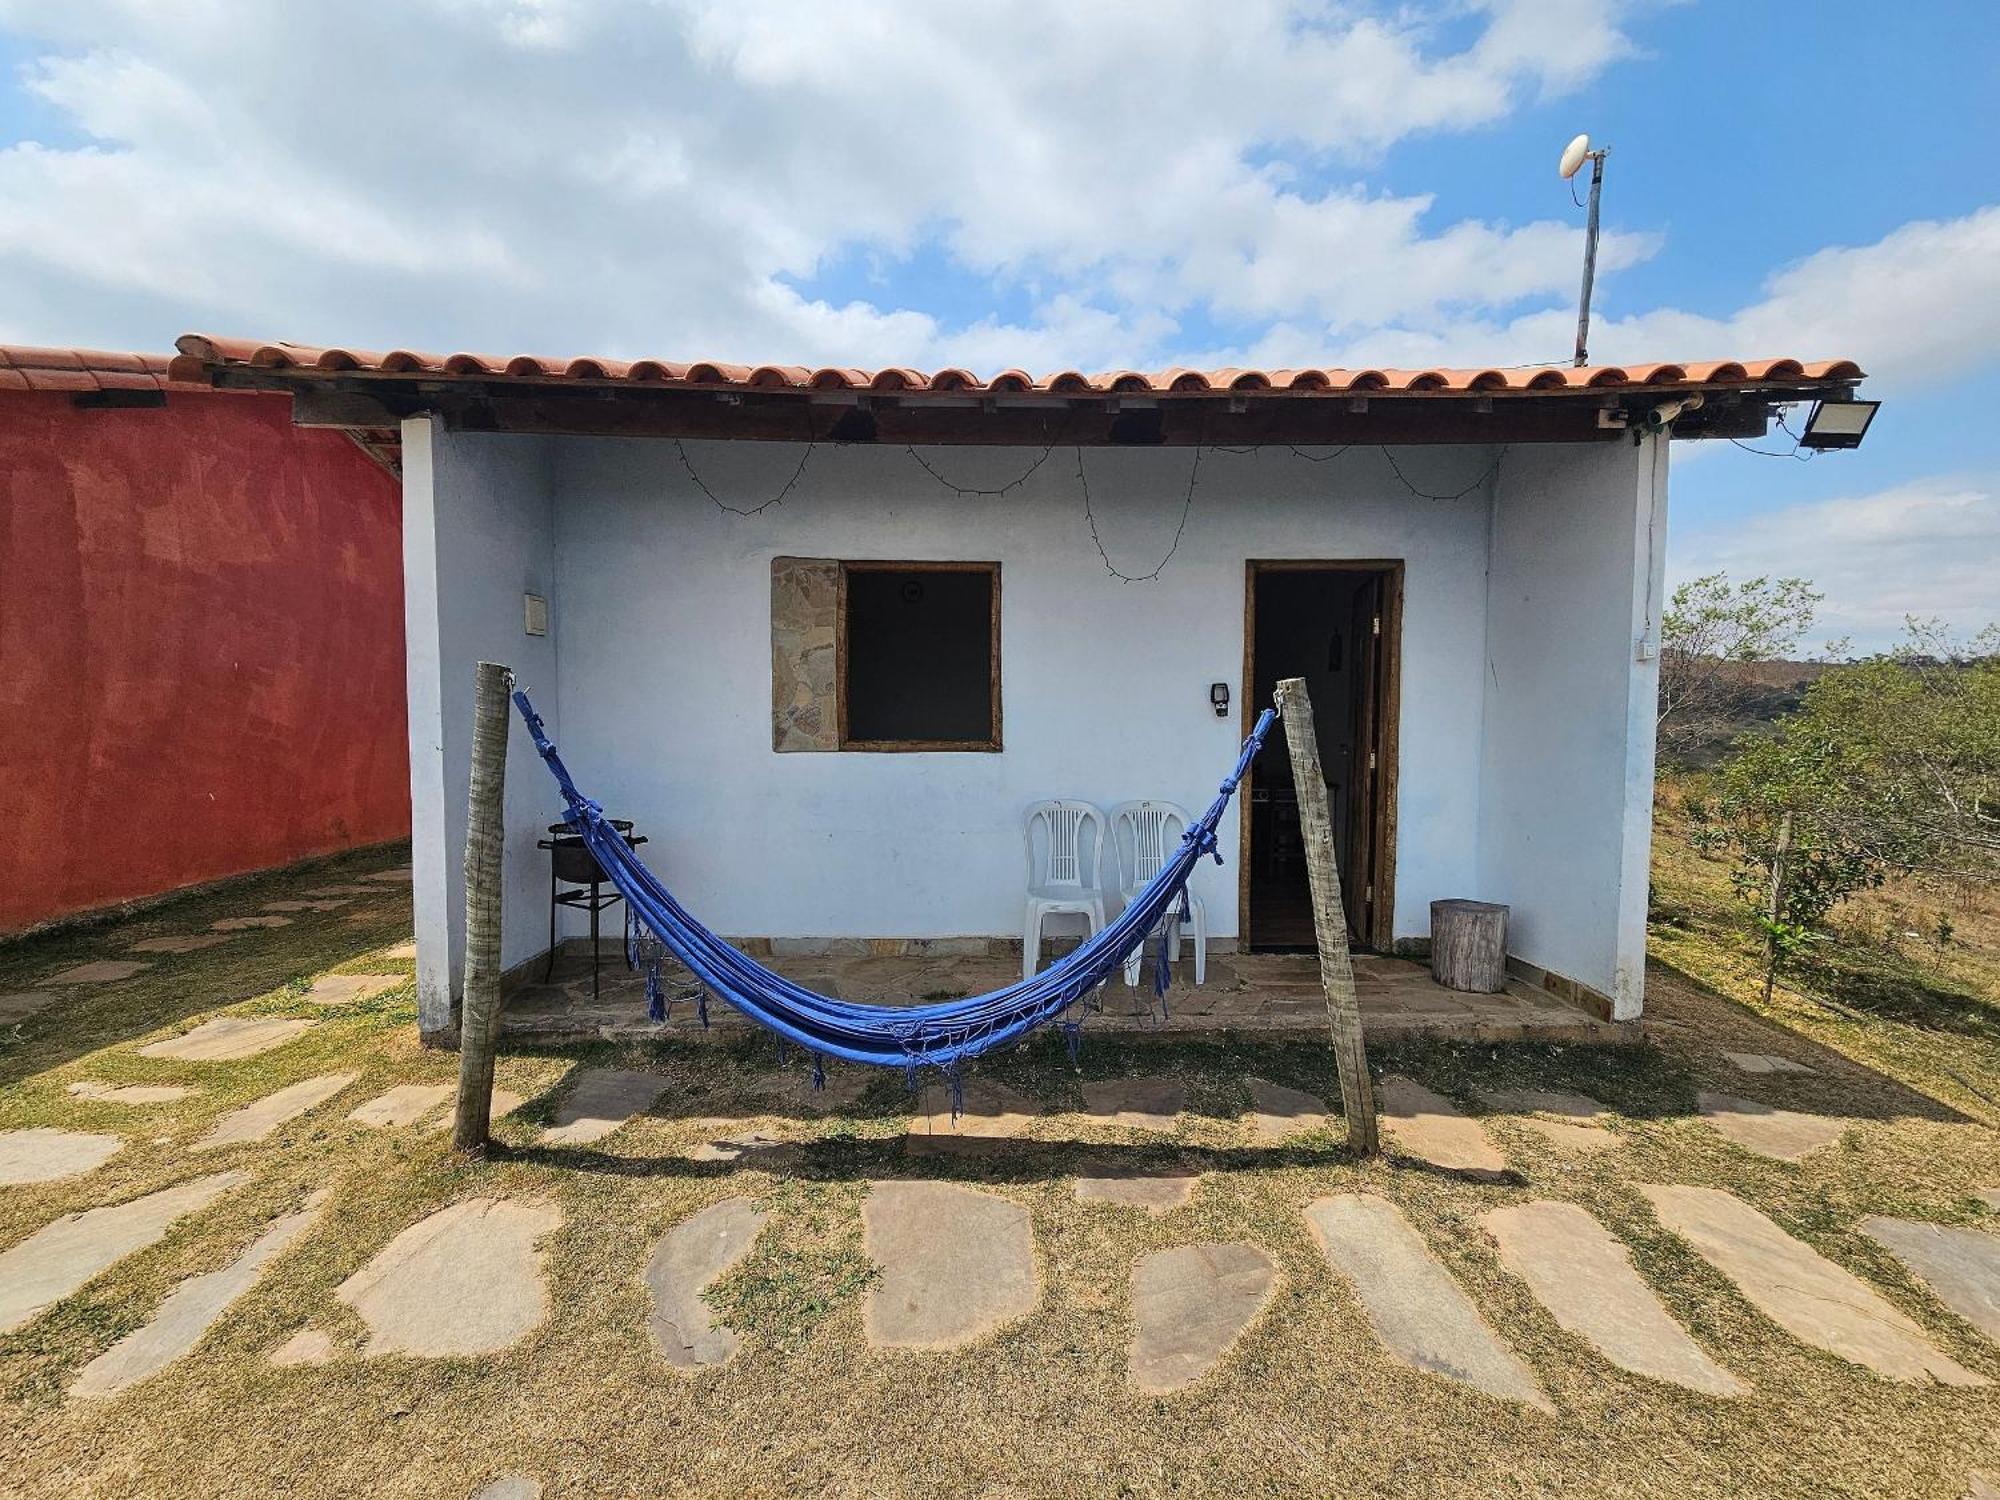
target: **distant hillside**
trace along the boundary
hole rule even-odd
[[[1830,663],[1813,661],[1769,660],[1749,663],[1723,663],[1720,668],[1721,675],[1736,687],[1725,714],[1717,718],[1698,746],[1681,758],[1683,767],[1705,768],[1713,764],[1736,738],[1776,722],[1799,707],[1805,688],[1827,671]]]

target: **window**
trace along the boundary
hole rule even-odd
[[[838,611],[839,748],[882,751],[940,750],[997,751],[1001,748],[1000,663],[1000,586],[999,563],[842,562]]]

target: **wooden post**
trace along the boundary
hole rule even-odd
[[[1326,791],[1309,694],[1304,679],[1292,678],[1277,683],[1276,701],[1286,732],[1312,898],[1321,980],[1326,997],[1341,1094],[1351,1147],[1368,1156],[1379,1150],[1374,1098],[1366,1061]]]
[[[504,788],[513,673],[504,665],[481,661],[477,667],[464,874],[466,907],[464,976],[460,1023],[460,1072],[454,1127],[454,1146],[463,1151],[484,1151],[489,1141],[495,1046],[498,1032],[502,918],[502,860],[504,833]]]
[[[1773,998],[1776,975],[1781,955],[1777,926],[1781,919],[1787,865],[1793,838],[1793,813],[1788,809],[1781,815],[1773,854],[1766,905],[1767,931],[1767,969],[1763,991],[1764,1002],[1769,1005]]]

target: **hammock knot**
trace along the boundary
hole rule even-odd
[[[1218,865],[1224,863],[1219,851],[1217,834],[1213,825],[1203,820],[1183,834],[1183,842],[1194,847],[1196,860],[1205,855],[1212,856]],[[1233,789],[1229,784],[1225,784],[1225,794]]]

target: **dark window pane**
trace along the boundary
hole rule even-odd
[[[846,737],[853,741],[989,742],[993,739],[991,684],[996,664],[992,660],[993,573],[985,570],[854,570],[846,576]]]

